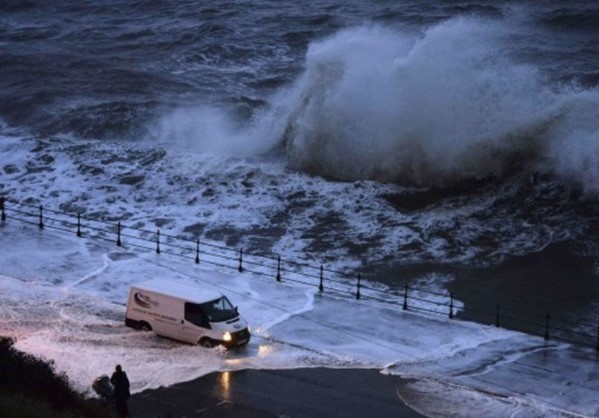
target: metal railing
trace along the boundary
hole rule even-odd
[[[12,220],[34,225],[41,229],[47,228],[87,238],[113,242],[116,246],[147,251],[188,259],[197,264],[203,263],[217,267],[271,277],[277,282],[290,282],[298,285],[316,287],[320,293],[326,292],[347,298],[377,301],[399,309],[417,311],[446,316],[451,319],[463,319],[456,307],[456,297],[452,292],[441,293],[409,286],[407,282],[395,290],[364,279],[361,273],[336,270],[327,268],[323,265],[317,266],[282,258],[279,254],[262,255],[201,240],[199,237],[193,240],[123,224],[119,221],[85,217],[78,213],[71,213],[48,209],[43,206],[6,199],[0,195],[0,217],[2,224]],[[498,304],[490,307],[459,299],[466,304],[468,312],[475,315],[475,321],[484,324],[519,331],[553,340],[593,347],[599,352],[599,327],[593,324],[576,322],[551,316],[549,312],[534,316],[527,312]]]

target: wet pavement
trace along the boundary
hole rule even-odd
[[[133,395],[129,403],[131,416],[135,418],[232,417],[335,417],[344,418],[377,416],[381,417],[410,418],[423,417],[404,404],[397,395],[397,385],[402,380],[395,376],[383,375],[376,370],[362,369],[341,369],[310,368],[283,370],[249,370],[213,373],[192,381],[154,390],[149,390]]]

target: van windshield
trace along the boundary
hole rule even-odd
[[[203,311],[210,321],[211,322],[220,322],[232,319],[238,316],[237,310],[233,306],[226,296],[220,298],[210,302],[205,303],[200,305]]]

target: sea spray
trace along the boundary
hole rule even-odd
[[[467,17],[448,20],[429,28],[420,34],[372,25],[346,29],[310,45],[305,57],[305,71],[291,84],[282,88],[268,99],[268,105],[254,110],[251,118],[239,122],[230,110],[207,105],[175,110],[160,120],[159,137],[192,152],[243,157],[265,153],[282,145],[286,148],[288,164],[292,169],[347,181],[367,179],[413,186],[447,186],[467,180],[510,175],[516,170],[556,173],[592,191],[599,169],[597,134],[599,127],[599,95],[595,89],[557,85],[532,64],[518,62],[512,43],[513,30],[508,20]]]
[[[455,19],[431,28],[420,38],[381,28],[359,28],[341,32],[311,47],[307,55],[302,98],[290,119],[286,138],[290,164],[294,168],[347,180],[371,179],[417,185],[442,185],[465,178],[501,175],[518,161],[534,159],[538,154],[539,142],[553,116],[546,111],[554,102],[554,94],[541,83],[541,78],[534,68],[511,61],[503,45],[505,32],[499,23],[475,19]]]
[[[597,180],[599,176],[599,91],[595,89],[584,91],[574,91],[563,94],[558,104],[559,112],[562,115],[559,122],[551,132],[550,141],[549,157],[553,170],[561,177],[581,185],[587,193],[596,194],[599,190]]]
[[[284,100],[276,100],[278,106],[258,109],[253,110],[253,116],[246,120],[241,120],[232,109],[223,107],[215,107],[206,103],[192,107],[179,108],[168,112],[150,127],[151,134],[160,141],[168,144],[167,147],[196,154],[207,154],[237,157],[248,157],[266,153],[277,147],[284,130],[286,120],[290,111]],[[282,96],[288,94],[286,89]]]

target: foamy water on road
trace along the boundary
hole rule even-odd
[[[594,416],[599,410],[596,394],[599,370],[592,350],[578,348],[492,327],[410,312],[378,303],[317,294],[314,290],[264,277],[214,270],[166,255],[139,252],[117,247],[13,222],[7,222],[0,229],[0,248],[3,260],[0,270],[0,333],[17,339],[16,348],[54,362],[57,372],[64,372],[77,390],[91,394],[91,383],[95,377],[110,372],[117,363],[123,364],[131,379],[134,392],[190,380],[214,371],[311,367],[371,368],[413,379],[398,387],[398,396],[415,409],[428,416],[443,416],[449,411],[461,416],[473,416],[473,412],[487,416],[561,416],[562,411],[567,415]],[[238,351],[200,348],[124,327],[125,305],[130,284],[154,277],[193,284],[225,293],[248,321],[253,335],[248,348]]]

